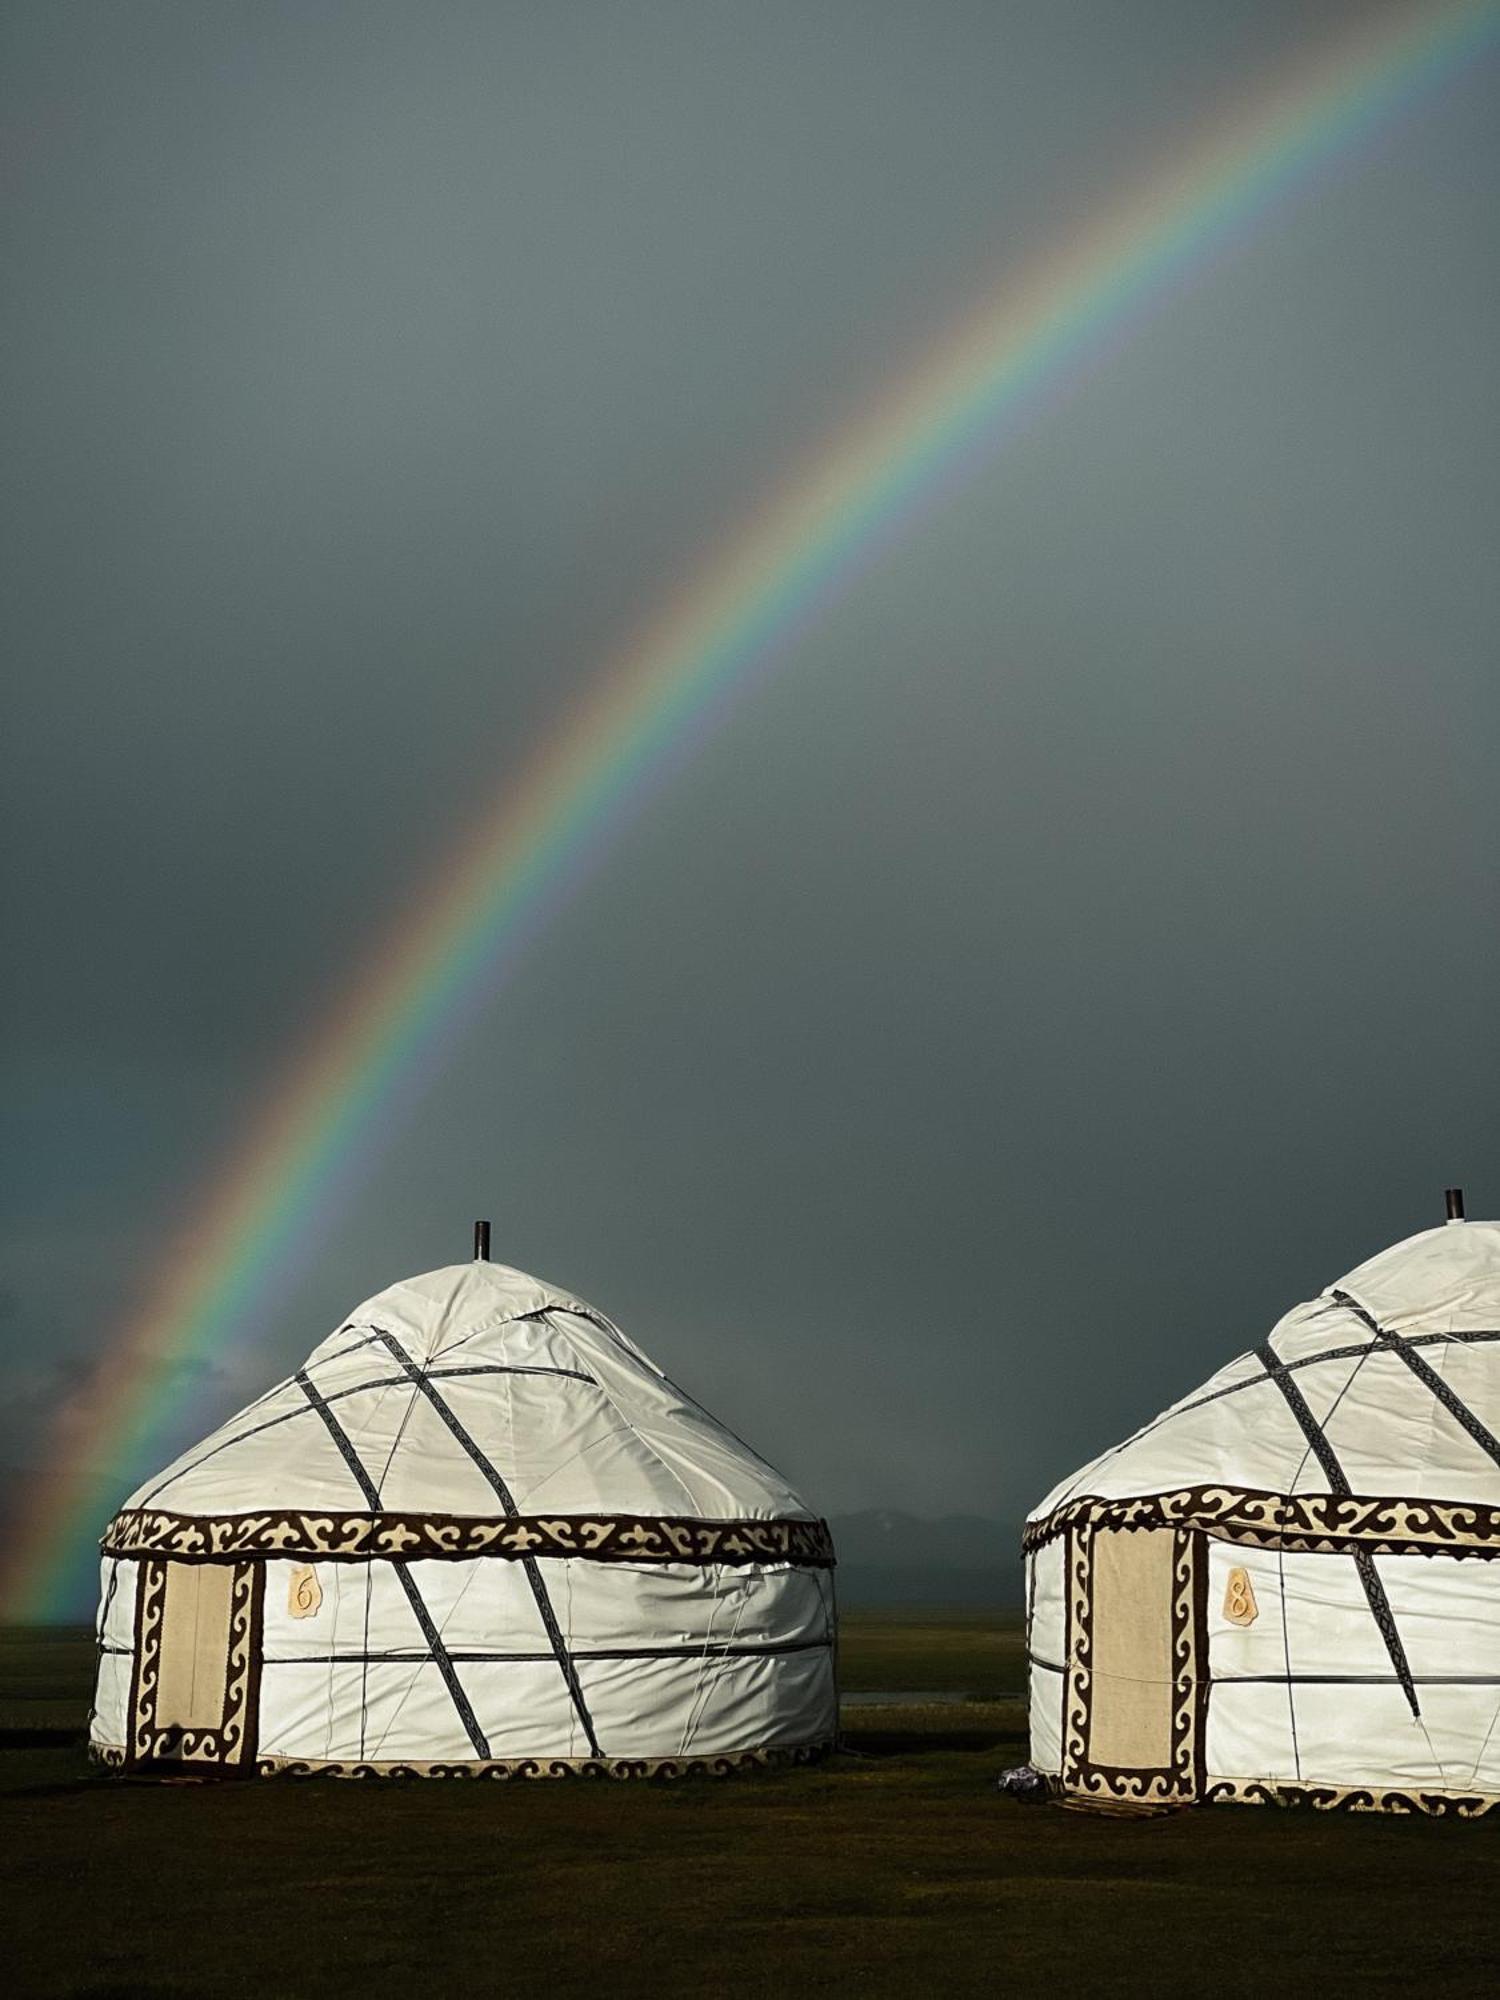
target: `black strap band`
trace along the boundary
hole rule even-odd
[[[1278,1386],[1327,1479],[1331,1491],[1342,1498],[1350,1495],[1351,1487],[1336,1454],[1301,1391],[1268,1342],[1256,1349],[1257,1356]],[[1372,1615],[1413,1715],[1420,1717],[1420,1708],[1408,1660],[1387,1595],[1370,1552],[1361,1548],[1353,1552],[1353,1560]]]
[[[382,1331],[379,1337],[410,1379],[427,1399],[458,1444],[483,1475],[508,1517],[518,1517],[519,1510],[506,1482],[423,1371],[418,1368],[393,1335]],[[528,1554],[521,1561],[546,1633],[593,1756],[603,1755],[584,1693],[536,1559]]]
[[[477,1757],[488,1760],[490,1748],[440,1634],[406,1563],[398,1560],[391,1563]],[[318,1413],[371,1509],[380,1508],[380,1494],[345,1430],[304,1370],[294,1378]]]

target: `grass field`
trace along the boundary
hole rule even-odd
[[[960,1704],[848,1709],[848,1753],[816,1770],[688,1783],[159,1784],[99,1776],[84,1760],[81,1735],[92,1665],[86,1633],[0,1633],[0,1843],[5,1879],[0,1995],[283,1996],[489,1995],[1112,1994],[1189,1995],[1491,1994],[1500,1991],[1500,1825],[1222,1808],[1129,1822],[1014,1804],[995,1791],[997,1771],[1025,1756],[1019,1637],[1014,1619],[926,1614],[845,1619],[841,1659],[845,1690],[948,1691],[978,1698]]]

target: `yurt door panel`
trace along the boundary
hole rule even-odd
[[[167,1759],[241,1767],[254,1758],[260,1658],[264,1565],[257,1563],[226,1564],[143,1561],[137,1595],[137,1641],[132,1703],[131,1759],[136,1762]]]
[[[222,1720],[228,1665],[231,1570],[219,1565],[168,1565],[159,1677],[156,1689],[156,1717],[158,1725],[187,1731],[217,1728]]]
[[[1102,1798],[1162,1800],[1195,1797],[1201,1783],[1201,1654],[1203,1621],[1200,1537],[1170,1528],[1123,1531],[1082,1527],[1070,1533],[1068,1549],[1068,1685],[1065,1713],[1063,1776],[1066,1787]]]

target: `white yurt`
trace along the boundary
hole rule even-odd
[[[1267,1340],[1053,1490],[1025,1527],[1032,1765],[1065,1800],[1120,1810],[1199,1801],[1276,1802],[1474,1815],[1500,1803],[1500,1338],[1500,1223],[1455,1220],[1390,1247],[1283,1317]]]
[[[400,1283],[366,1301],[299,1369],[134,1493],[104,1534],[99,1676],[90,1739],[106,1763],[246,1773],[521,1775],[687,1773],[810,1759],[835,1739],[833,1551],[827,1529],[771,1467],[673,1385],[607,1317],[567,1292],[481,1258]]]

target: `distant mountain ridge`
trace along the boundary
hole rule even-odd
[[[897,1605],[1017,1605],[1023,1596],[1019,1540],[1020,1525],[966,1513],[930,1518],[883,1508],[836,1516],[829,1521],[838,1558],[839,1601],[846,1607]]]

